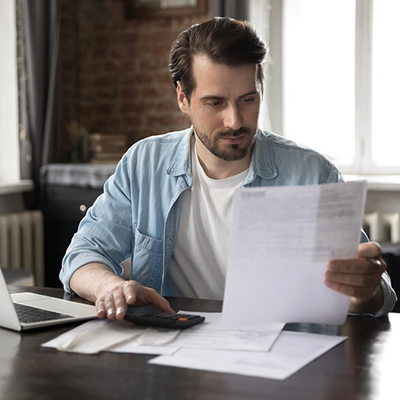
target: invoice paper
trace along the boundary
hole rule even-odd
[[[105,319],[96,319],[85,323],[73,329],[46,343],[42,344],[43,347],[57,348],[58,350],[86,354],[94,354],[112,347],[116,345],[139,336],[147,329],[139,326],[134,326],[130,323],[124,320],[116,320],[112,321]]]
[[[148,362],[154,364],[219,372],[232,373],[243,375],[282,380],[293,374],[314,360],[346,339],[346,337],[282,331],[272,348],[269,352],[230,351],[188,348],[181,348],[172,355],[157,357]]]
[[[366,181],[308,186],[249,188],[237,189],[233,201],[233,214],[223,309],[223,323],[286,322],[306,322],[336,324],[344,323],[351,297],[339,293],[327,287],[324,282],[329,260],[356,258],[360,235],[366,195]]]
[[[87,322],[42,345],[44,347],[57,348],[58,350],[88,354],[95,354],[101,351],[107,351],[125,353],[156,354],[171,354],[183,347],[206,349],[251,351],[265,352],[269,350],[279,335],[285,324],[279,323],[267,323],[226,327],[221,325],[221,313],[197,313],[192,311],[183,313],[199,314],[206,317],[206,322],[186,330],[159,328],[148,328],[136,325],[124,320],[109,321],[105,319],[99,319]]]
[[[181,348],[184,347],[204,349],[232,350],[249,351],[257,351],[266,352],[270,349],[284,327],[284,323],[264,323],[248,325],[232,326],[227,327],[221,324],[222,313],[210,313],[187,311],[179,311],[185,314],[195,314],[205,316],[205,322],[189,329],[183,330],[171,345]]]

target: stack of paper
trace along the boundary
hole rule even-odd
[[[309,322],[329,324],[342,324],[345,320],[350,298],[325,287],[324,276],[329,260],[356,257],[366,193],[366,182],[355,182],[347,184],[335,184],[315,186],[240,189],[235,193],[230,248],[225,291],[223,313],[199,313],[206,316],[205,323],[184,331],[137,327],[126,321],[91,321],[43,345],[65,351],[92,353],[100,351],[153,354],[162,355],[148,362],[155,364],[249,375],[277,379],[284,379],[344,340],[345,337],[289,332],[281,332],[285,322]]]
[[[275,379],[285,379],[299,370],[315,359],[346,339],[345,337],[320,335],[304,333],[282,331],[272,348],[269,352],[254,352],[234,351],[212,350],[201,350],[189,348],[182,348],[172,355],[168,356],[160,356],[149,361],[149,363],[170,366],[229,373]]]
[[[261,324],[247,328],[228,328],[220,324],[221,313],[199,313],[206,316],[207,322],[185,331],[138,327],[126,321],[117,321],[97,320],[88,322],[42,345],[64,351],[92,354],[102,351],[142,354],[162,354],[148,362],[155,364],[256,376],[274,379],[284,379],[344,340],[344,337],[288,332],[280,332],[284,324]]]

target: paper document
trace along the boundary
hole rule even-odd
[[[228,324],[233,322],[246,324],[257,322],[306,322],[336,324],[344,323],[351,298],[341,294],[327,287],[324,282],[329,261],[335,259],[356,258],[364,209],[366,193],[366,181],[355,182],[309,186],[247,188],[238,189],[235,193],[233,203],[233,214],[223,309],[223,322]]]
[[[219,372],[232,373],[243,375],[283,380],[296,372],[315,359],[346,339],[345,337],[331,336],[324,335],[282,331],[272,348],[269,352],[252,352],[228,351],[184,348],[180,349],[172,355],[156,357],[148,362],[154,364]]]
[[[154,354],[172,354],[180,348],[185,347],[208,349],[251,351],[269,351],[285,324],[280,323],[267,323],[236,327],[221,326],[221,313],[201,313],[181,311],[183,313],[199,314],[206,317],[206,322],[186,330],[158,328],[149,328],[138,326],[124,320],[120,321],[94,320],[81,325],[44,344],[43,347],[52,347],[62,351],[75,352],[89,354],[94,354],[100,351],[107,351],[127,353]]]
[[[181,311],[178,313],[194,314],[201,315],[207,318],[205,322],[186,330],[181,330],[178,336],[172,341],[161,346],[154,346],[146,345],[147,338],[145,334],[130,341],[114,347],[108,350],[114,352],[149,354],[172,354],[180,348],[213,349],[228,351],[228,350],[251,351],[259,351],[263,352],[268,351],[276,340],[284,326],[282,323],[272,323],[254,324],[250,326],[232,326],[228,327],[221,325],[222,313],[210,313],[187,311]]]
[[[162,346],[173,341],[180,334],[180,330],[171,330],[163,328],[148,328],[144,326],[135,325],[125,320],[118,320],[110,321],[106,319],[97,319],[83,324],[42,345],[44,347],[56,348],[57,350],[87,354],[95,354],[101,351],[108,351],[127,352],[145,354],[170,354],[176,351],[179,347],[164,347]]]
[[[203,323],[186,330],[183,330],[171,345],[178,347],[184,347],[210,349],[250,351],[268,351],[274,343],[284,326],[284,323],[268,323],[227,327],[221,324],[221,313],[209,313],[180,311],[180,312],[189,314],[196,314],[204,316],[207,320]]]
[[[49,347],[56,348],[61,351],[73,352],[87,354],[94,354],[139,336],[147,329],[143,327],[134,326],[130,323],[124,320],[116,321],[110,321],[106,319],[96,319],[83,324],[73,329],[46,343],[42,344],[43,347]]]
[[[147,328],[142,334],[134,339],[135,343],[139,345],[158,346],[168,344],[174,342],[180,333],[180,330],[176,329],[160,328]]]

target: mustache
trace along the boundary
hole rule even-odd
[[[217,136],[217,138],[224,137],[234,137],[239,136],[244,134],[248,134],[250,133],[250,129],[245,127],[241,127],[240,129],[236,130],[228,130],[223,132],[219,132]]]

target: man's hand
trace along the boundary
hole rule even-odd
[[[329,287],[341,293],[352,296],[349,311],[360,313],[373,313],[379,310],[383,303],[383,293],[380,285],[382,273],[386,270],[387,267],[381,256],[381,249],[378,243],[371,242],[360,244],[358,250],[358,258],[347,260],[334,260],[329,263],[327,271],[325,275],[325,284]]]
[[[126,281],[120,278],[120,282],[112,282],[105,284],[97,297],[96,306],[99,318],[104,318],[106,315],[108,319],[122,319],[126,314],[128,305],[140,307],[152,305],[156,306],[161,312],[174,312],[170,306],[168,301],[153,289],[146,287],[135,281]]]
[[[143,286],[139,282],[133,281],[127,281],[115,275],[107,266],[101,264],[93,263],[84,266],[75,271],[71,278],[70,283],[71,289],[80,296],[89,300],[95,303],[99,318],[118,319],[123,319],[127,311],[128,305],[140,307],[149,305],[153,305],[163,312],[175,312],[170,306],[169,302],[153,289]]]

